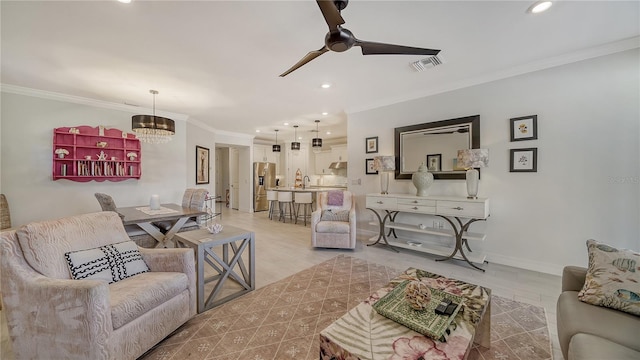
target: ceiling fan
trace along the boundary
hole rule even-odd
[[[345,28],[341,27],[345,22],[341,15],[341,11],[347,6],[349,0],[316,0],[321,11],[329,28],[329,32],[325,35],[325,45],[318,50],[311,51],[292,67],[280,75],[281,78],[287,75],[328,51],[342,52],[347,50],[354,46],[360,46],[363,55],[398,54],[403,55],[437,55],[441,50],[428,49],[381,43],[360,40],[355,37],[352,32]]]

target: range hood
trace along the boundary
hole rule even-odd
[[[337,170],[342,169],[346,169],[347,167],[347,162],[343,162],[339,161],[341,162],[332,162],[329,167],[329,169]]]

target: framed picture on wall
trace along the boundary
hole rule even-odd
[[[510,142],[516,141],[531,140],[537,139],[537,115],[531,115],[529,116],[519,117],[510,119]]]
[[[378,151],[378,137],[370,137],[366,138],[366,153],[377,153]]]
[[[442,170],[441,165],[442,154],[428,154],[430,155],[426,155],[426,165],[428,169],[428,171],[432,172],[435,171],[440,171]]]
[[[372,158],[368,159],[366,159],[366,174],[369,175],[374,175],[379,173],[377,172],[379,171],[375,170],[374,163],[374,159]]]
[[[196,185],[201,184],[209,184],[209,175],[210,171],[209,166],[209,160],[210,152],[208,148],[202,147],[196,145]]]
[[[510,149],[510,172],[537,172],[537,148],[522,148],[518,149]]]

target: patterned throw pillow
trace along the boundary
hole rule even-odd
[[[149,271],[149,269],[138,249],[137,245],[132,241],[125,241],[91,249],[69,252],[65,253],[65,257],[69,266],[71,273],[73,279],[84,279],[103,280],[109,283],[113,283],[132,276]]]
[[[589,262],[585,283],[578,296],[581,301],[592,304],[611,308],[637,315],[640,315],[640,254],[626,249],[618,249],[589,239],[587,243]]]
[[[337,221],[348,222],[349,220],[349,210],[334,211],[330,210],[323,210],[321,216],[321,221]]]

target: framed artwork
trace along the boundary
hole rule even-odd
[[[378,172],[374,167],[374,159],[372,158],[368,159],[366,159],[366,174],[369,175],[373,175],[378,174]]]
[[[522,148],[518,149],[510,149],[510,172],[537,172],[537,148]]]
[[[537,115],[532,115],[528,116],[515,118],[510,119],[510,142],[516,141],[531,140],[537,139]]]
[[[208,148],[202,147],[196,145],[196,184],[209,184],[209,160],[210,152]]]
[[[426,155],[426,164],[429,172],[437,171],[441,171],[442,169],[441,163],[442,159],[442,154],[428,154],[430,155]]]
[[[378,151],[378,138],[377,136],[375,137],[370,137],[366,138],[366,153],[377,153]]]

